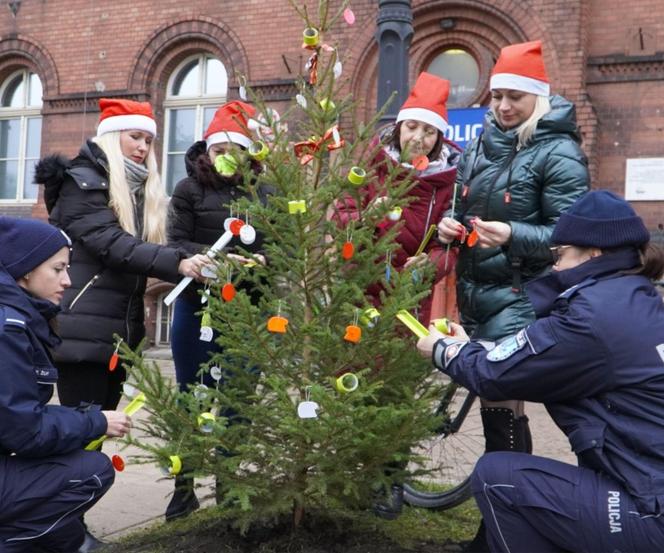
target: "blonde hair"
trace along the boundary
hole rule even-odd
[[[551,105],[548,97],[537,95],[535,105],[533,112],[528,119],[518,126],[516,133],[518,140],[517,149],[520,149],[526,146],[532,137],[537,127],[539,120],[551,111]]]
[[[137,232],[134,215],[135,205],[125,174],[124,157],[121,150],[120,141],[120,131],[112,131],[91,139],[102,149],[108,161],[110,206],[114,211],[123,230],[135,236]],[[153,243],[166,244],[166,213],[167,199],[160,178],[153,146],[151,146],[145,162],[148,170],[148,175],[144,189],[143,230],[142,239]]]

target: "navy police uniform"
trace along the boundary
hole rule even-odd
[[[59,310],[54,304],[31,296],[22,290],[0,264],[0,553],[49,551],[54,552],[71,552],[77,550],[84,538],[84,528],[80,518],[110,487],[114,478],[114,471],[108,458],[100,452],[83,451],[85,444],[106,432],[107,422],[100,410],[80,410],[47,404],[53,393],[53,386],[57,380],[57,371],[52,365],[49,350],[60,341],[52,332],[48,322]]]
[[[435,366],[481,397],[495,401],[511,399],[543,402],[552,418],[565,433],[578,459],[579,467],[548,459],[512,452],[489,453],[480,459],[472,476],[473,491],[485,520],[491,551],[532,553],[569,551],[588,553],[660,552],[664,550],[664,303],[647,277],[623,272],[640,264],[637,249],[626,248],[594,258],[572,269],[550,274],[532,283],[527,290],[539,319],[518,333],[497,345],[478,342],[460,342],[451,337],[437,341],[432,354]]]

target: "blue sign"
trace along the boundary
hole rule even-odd
[[[487,107],[479,107],[476,108],[452,109],[448,110],[449,125],[445,134],[446,138],[454,142],[462,148],[466,147],[468,143],[479,135],[483,126],[484,117],[488,109]]]

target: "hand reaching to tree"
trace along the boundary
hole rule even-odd
[[[125,436],[128,433],[132,426],[131,418],[126,414],[120,411],[102,411],[102,413],[105,417],[107,421],[107,426],[106,435],[113,438]]]

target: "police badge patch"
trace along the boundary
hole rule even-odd
[[[487,354],[487,361],[498,362],[503,361],[522,349],[528,342],[525,329],[523,329],[513,336],[503,341]]]
[[[454,342],[449,345],[445,348],[444,357],[444,365],[446,369],[449,364],[459,353],[461,349],[466,343],[464,342]]]

